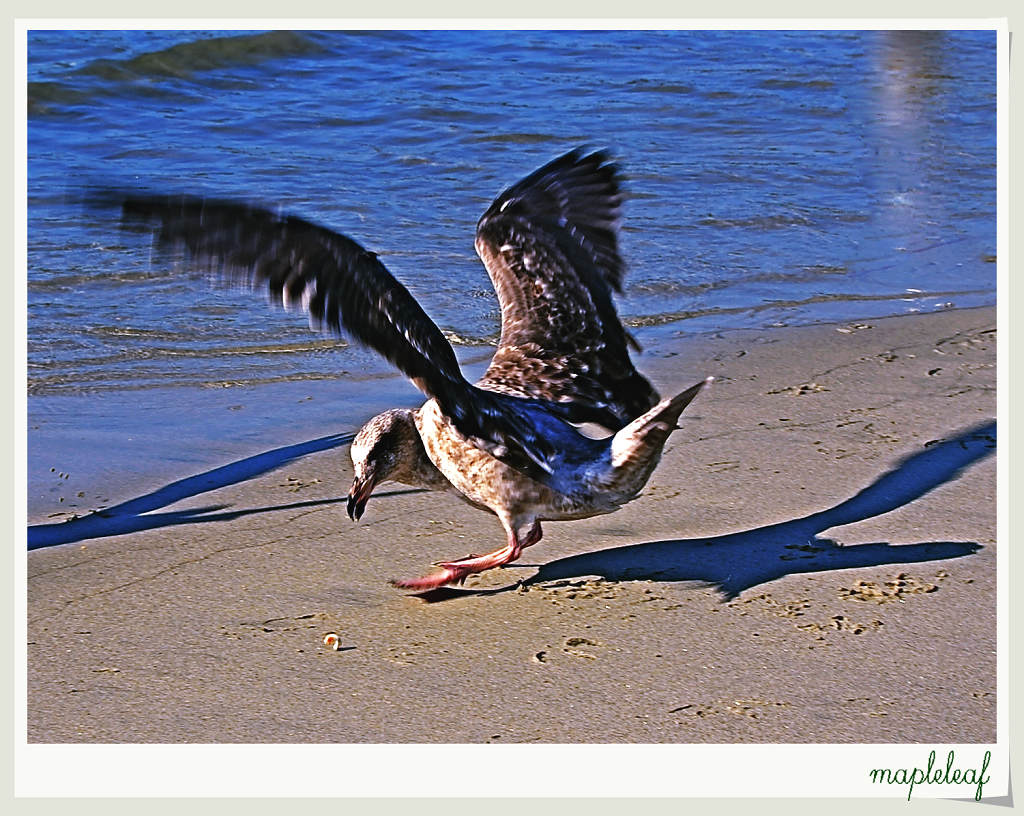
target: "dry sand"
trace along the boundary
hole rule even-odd
[[[450,497],[384,485],[358,525],[348,521],[342,499],[351,477],[346,444],[328,437],[180,482],[92,518],[34,529],[35,541],[67,541],[28,554],[28,737],[31,742],[994,742],[996,593],[995,310],[978,308],[826,326],[665,340],[638,361],[662,390],[680,389],[710,373],[718,382],[692,405],[643,497],[614,515],[545,526],[545,538],[516,564],[424,599],[393,590],[385,579],[423,573],[432,561],[493,548],[503,541],[497,520]],[[334,651],[321,643],[326,632],[340,633],[342,649]]]

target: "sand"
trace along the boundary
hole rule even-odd
[[[421,574],[436,560],[494,548],[503,542],[497,520],[451,497],[384,485],[355,525],[343,512],[351,471],[344,436],[326,436],[236,462],[122,503],[101,515],[34,529],[37,548],[28,557],[28,737],[30,742],[327,742],[969,743],[994,741],[996,725],[996,350],[994,309],[969,309],[831,325],[693,337],[663,336],[638,362],[662,391],[679,390],[710,374],[718,381],[691,406],[643,496],[616,514],[573,523],[547,523],[544,539],[516,564],[424,598],[397,592],[385,580]],[[338,651],[322,644],[327,632],[341,636]]]

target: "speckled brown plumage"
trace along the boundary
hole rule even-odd
[[[401,588],[424,591],[451,583],[461,583],[468,575],[514,561],[524,548],[541,540],[541,521],[566,521],[610,513],[637,498],[659,461],[665,444],[683,410],[710,380],[706,380],[669,399],[664,400],[594,448],[595,456],[564,468],[557,488],[537,481],[475,447],[455,426],[434,401],[429,401],[414,414],[425,455],[461,496],[476,506],[488,509],[497,516],[507,534],[506,546],[486,555],[438,563],[439,570],[425,577],[391,582]],[[430,485],[408,481],[426,488]],[[417,455],[409,448],[406,455]]]

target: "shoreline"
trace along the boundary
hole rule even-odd
[[[711,374],[717,382],[690,407],[643,496],[613,515],[545,526],[545,538],[512,566],[485,574],[428,602],[385,586],[388,578],[420,574],[432,561],[487,547],[501,536],[497,521],[451,497],[384,485],[356,525],[343,514],[350,466],[340,427],[295,424],[272,434],[259,422],[246,443],[258,449],[204,471],[179,461],[179,479],[140,485],[108,520],[50,523],[68,542],[28,554],[29,738],[31,742],[986,742],[995,740],[995,308],[986,307],[810,326],[659,338],[635,362],[664,394]],[[437,717],[444,699],[460,700],[460,718]],[[343,650],[328,650],[320,640],[328,631],[341,634]],[[355,431],[366,415],[345,417]]]
[[[28,524],[53,524],[107,509],[138,494],[141,487],[151,489],[264,452],[267,448],[297,444],[326,435],[356,432],[368,418],[390,407],[418,407],[424,396],[397,372],[357,379],[342,377],[219,387],[192,384],[129,390],[103,390],[85,393],[32,395],[28,403]],[[824,325],[851,325],[896,317],[919,317],[938,312],[851,319],[840,323],[822,321],[768,329],[739,327],[701,328],[699,322],[687,321],[631,328],[645,352],[633,358],[641,372],[665,355],[699,358],[701,345],[708,337],[730,337],[753,333],[770,337],[777,332],[798,331]],[[490,346],[458,346],[457,352],[470,381],[481,375],[490,359]],[[666,370],[665,389],[679,385]],[[682,375],[700,379],[699,370]],[[967,307],[966,311],[976,311],[994,307]]]

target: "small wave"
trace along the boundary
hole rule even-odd
[[[834,107],[818,106],[805,106],[801,107],[799,113],[803,115],[826,118],[830,117],[835,118],[847,115],[849,109],[844,105],[838,105]]]
[[[626,86],[626,90],[632,92],[659,94],[690,94],[694,92],[694,87],[686,84],[666,82],[656,82],[644,79],[640,79],[629,82]]]
[[[759,284],[806,284],[815,282],[823,275],[849,274],[847,266],[819,263],[799,267],[798,271],[786,272],[746,270],[738,280],[725,280],[703,281],[695,284],[663,278],[656,278],[650,281],[638,281],[626,289],[629,295],[679,295],[696,296],[723,289],[729,289],[737,286],[746,287]]]
[[[520,132],[508,132],[497,134],[490,134],[479,136],[471,137],[471,141],[479,143],[502,143],[525,144],[535,144],[553,142],[558,141],[560,137],[551,134]]]
[[[397,163],[409,167],[428,166],[432,167],[437,165],[437,162],[427,157],[408,154],[399,156],[395,160]]]
[[[323,48],[301,32],[279,31],[202,39],[176,45],[159,51],[146,53],[122,60],[102,59],[94,61],[75,72],[82,75],[94,76],[113,81],[127,81],[142,77],[165,77],[188,78],[199,72],[235,66],[248,66],[283,57],[302,56],[319,53]]]
[[[118,92],[117,83],[127,83],[146,78],[167,78],[188,79],[201,72],[240,66],[251,66],[275,59],[321,53],[324,49],[314,38],[302,32],[281,31],[203,38],[123,59],[99,59],[71,72],[61,81],[37,81],[27,83],[27,107],[29,116],[49,115],[68,107],[84,105],[100,94]],[[134,93],[160,96],[172,94],[171,89],[158,85],[134,86]],[[90,85],[82,86],[81,81],[95,78],[109,84],[103,86]]]
[[[786,229],[792,227],[809,227],[820,226],[823,222],[862,223],[869,220],[869,216],[862,212],[844,210],[828,207],[810,207],[804,213],[798,212],[781,213],[737,218],[721,218],[710,215],[695,222],[700,226],[764,230]]]
[[[31,292],[43,292],[72,290],[85,285],[115,285],[123,283],[134,284],[141,282],[157,282],[177,279],[181,276],[164,271],[154,270],[132,272],[128,271],[116,272],[100,275],[92,273],[82,274],[59,274],[44,278],[36,278],[27,282],[27,289]]]
[[[803,216],[792,214],[777,214],[744,218],[721,218],[711,217],[700,219],[697,223],[701,226],[707,226],[725,228],[747,228],[769,230],[786,228],[796,226],[813,226],[813,221]]]
[[[451,122],[479,123],[483,124],[497,121],[501,118],[497,112],[485,109],[477,110],[455,107],[428,107],[424,106],[415,111],[415,115],[418,119]]]
[[[693,297],[704,294],[714,290],[726,288],[735,285],[735,281],[708,281],[697,283],[687,283],[682,281],[667,279],[660,280],[639,281],[626,286],[626,295],[653,296],[678,295]]]
[[[700,169],[693,174],[694,183],[698,185],[723,184],[761,185],[765,183],[764,179],[758,178],[749,174],[744,174],[724,169]]]
[[[91,98],[90,94],[62,83],[49,81],[36,81],[27,83],[27,113],[29,117],[48,114],[53,112],[54,108],[67,107],[84,104]]]
[[[801,267],[796,272],[747,272],[740,280],[724,279],[694,283],[669,279],[639,280],[626,287],[627,295],[650,296],[658,296],[673,295],[694,297],[718,290],[761,283],[812,283],[826,275],[845,275],[850,271],[847,267],[839,265],[815,264]]]
[[[763,80],[758,86],[765,89],[830,89],[834,87],[833,81],[818,79],[808,80],[786,79],[772,79]]]
[[[275,376],[255,376],[243,379],[206,380],[198,377],[154,375],[147,376],[110,374],[102,377],[56,377],[48,381],[39,380],[29,381],[27,392],[29,396],[84,395],[117,392],[150,390],[160,388],[216,388],[247,387],[275,383],[349,379],[347,371],[341,371],[334,373],[297,373]]]
[[[205,347],[140,345],[111,354],[75,359],[71,361],[34,361],[33,366],[40,368],[60,368],[70,364],[78,368],[131,364],[143,361],[154,361],[185,358],[190,359],[205,359],[226,357],[289,354],[314,354],[346,348],[349,344],[343,340],[331,338],[275,344],[241,345],[213,345]],[[107,327],[85,329],[84,334],[112,338],[128,338],[146,341],[160,340],[165,342],[179,340],[187,342],[195,337],[165,331],[128,328],[117,330]]]
[[[393,122],[393,117],[386,114],[378,114],[376,115],[368,115],[357,117],[350,117],[328,116],[318,122],[316,126],[326,128],[370,127],[387,124]]]
[[[289,382],[304,382],[347,379],[347,372],[342,371],[335,373],[328,374],[320,373],[296,373],[284,375],[266,376],[258,376],[242,379],[206,380],[187,383],[191,385],[198,385],[203,388],[217,388],[248,387],[260,385]]]
[[[628,327],[637,328],[662,325],[680,321],[717,315],[752,313],[787,308],[798,308],[822,303],[853,302],[889,302],[903,304],[954,296],[989,294],[984,290],[917,293],[911,294],[905,291],[891,294],[820,294],[798,299],[765,301],[761,303],[734,307],[714,307],[664,312],[656,314],[626,317],[623,321]],[[903,306],[900,311],[906,310]]]
[[[89,326],[82,329],[82,333],[86,335],[104,338],[132,338],[148,340],[175,341],[190,341],[195,339],[195,333],[176,332],[159,329],[150,329],[125,326],[100,326]]]

